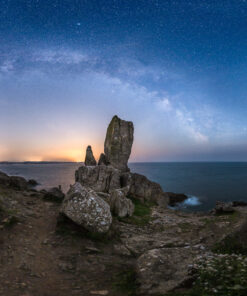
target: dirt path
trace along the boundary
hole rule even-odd
[[[113,289],[112,281],[115,275],[132,264],[133,260],[124,258],[112,253],[112,246],[105,243],[95,242],[82,236],[78,236],[76,232],[68,235],[65,229],[64,233],[57,233],[57,219],[60,205],[49,202],[45,202],[41,199],[32,197],[27,193],[15,196],[18,210],[23,213],[21,221],[9,228],[5,228],[0,231],[1,240],[0,251],[0,295],[11,296],[36,296],[99,295],[121,295]]]

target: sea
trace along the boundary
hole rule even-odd
[[[235,200],[247,202],[247,162],[172,162],[152,163],[129,163],[129,167],[131,171],[145,175],[151,180],[157,182],[162,186],[163,190],[169,192],[184,193],[189,197],[186,201],[179,205],[180,209],[186,211],[210,211],[215,205],[216,201],[231,201]],[[44,188],[47,189],[61,184],[63,191],[67,192],[70,184],[74,184],[74,178],[75,170],[83,164],[81,163],[0,163],[0,170],[10,175],[22,176],[28,179],[33,179],[37,180],[39,184],[38,189]]]

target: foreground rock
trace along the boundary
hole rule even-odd
[[[93,154],[91,146],[88,146],[86,150],[85,165],[88,166],[94,166],[96,165],[96,161]]]
[[[128,160],[130,155],[133,142],[134,127],[132,122],[128,121],[121,120],[118,116],[114,116],[111,121],[108,127],[104,145],[104,150],[107,162],[114,167],[122,171],[128,171],[128,165],[127,167]]]
[[[90,231],[96,233],[106,233],[109,229],[111,225],[112,221],[112,216],[110,210],[110,206],[91,189],[84,187],[78,182],[71,187],[66,196],[63,203],[61,212],[77,224]]]
[[[193,258],[195,255],[195,253],[189,249],[181,248],[165,248],[161,249],[154,249],[147,252],[140,256],[137,261],[137,280],[140,285],[139,292],[140,295],[163,295],[179,287],[190,279],[189,270],[189,265],[193,262]]]

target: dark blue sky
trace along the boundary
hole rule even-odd
[[[89,142],[95,147],[96,154],[101,153],[105,127],[114,113],[126,119],[133,120],[136,127],[136,137],[132,160],[144,161],[187,160],[247,160],[247,78],[247,2],[243,0],[219,1],[186,1],[134,0],[110,1],[83,0],[31,1],[0,1],[0,134],[2,141],[0,145],[0,160],[49,159],[79,159],[83,157],[81,150]]]

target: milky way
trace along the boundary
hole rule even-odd
[[[146,0],[106,1],[102,0],[12,1],[0,1],[0,160],[83,160],[83,150],[88,143],[94,147],[96,155],[100,153],[105,127],[114,113],[135,123],[135,144],[131,161],[210,160],[247,160],[247,74],[247,1],[182,1]]]

